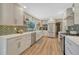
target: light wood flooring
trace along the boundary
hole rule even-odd
[[[21,54],[25,55],[62,55],[62,52],[61,52],[59,44],[57,38],[52,38],[44,37],[42,38],[38,41],[31,47],[26,50]]]

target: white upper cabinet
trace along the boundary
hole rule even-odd
[[[67,8],[66,10],[66,14],[67,26],[70,26],[74,24],[74,15],[72,7],[71,8]]]
[[[2,24],[2,4],[0,4],[0,24]]]
[[[70,8],[68,8],[67,7],[66,12],[67,18],[69,16],[73,16],[73,10],[71,6]]]
[[[74,6],[74,22],[75,24],[79,24],[79,4],[77,3],[75,3]]]
[[[15,25],[22,26],[23,24],[23,9],[18,5],[14,3],[3,3],[1,4],[0,5],[0,25]]]
[[[15,4],[14,14],[15,12],[14,17],[16,25],[21,26],[23,25],[23,7],[22,9],[19,5]]]
[[[0,20],[1,19],[0,21],[2,22],[0,24],[3,25],[14,25],[14,17],[13,13],[15,13],[13,11],[14,7],[13,9],[13,4],[11,4],[5,3],[4,5],[4,3],[0,5],[1,9],[0,12],[2,13],[0,14],[1,16]]]

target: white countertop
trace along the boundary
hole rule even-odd
[[[20,34],[16,33],[18,34],[13,34],[0,36],[0,38],[12,38],[17,36],[21,36],[26,34],[30,34],[34,32],[41,32],[39,31],[31,31],[31,32],[19,33]]]
[[[74,36],[66,35],[65,37],[70,38],[68,39],[79,45],[79,36]]]
[[[79,36],[75,36],[62,34],[60,33],[66,33],[64,32],[61,31],[61,32],[58,33],[61,34],[61,35],[66,37],[70,39],[68,40],[70,40],[79,45]]]
[[[30,34],[30,32],[24,32],[26,33],[14,34],[6,35],[0,36],[0,38],[12,38],[18,36],[20,36],[26,34]]]
[[[42,30],[36,30],[38,31],[33,31],[21,33],[13,34],[8,35],[4,35],[0,36],[0,39],[5,38],[3,39],[8,38],[12,38],[17,36],[21,36],[26,34],[30,34],[35,32],[38,33],[44,31]]]

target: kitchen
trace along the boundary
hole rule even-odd
[[[79,40],[78,34],[79,36],[79,18],[78,20],[79,16],[79,4],[77,3],[0,3],[0,55],[78,55],[79,53],[79,42],[78,38]]]

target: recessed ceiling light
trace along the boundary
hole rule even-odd
[[[23,7],[26,8],[26,6]]]

